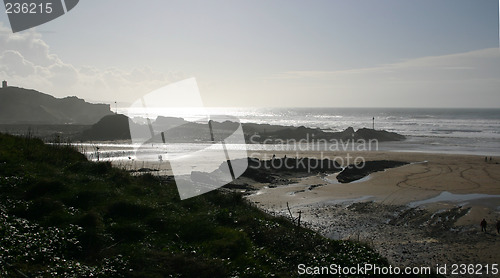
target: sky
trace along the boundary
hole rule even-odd
[[[117,0],[81,0],[77,6],[65,15],[32,29],[13,34],[5,12],[0,14],[0,78],[8,81],[9,85],[35,89],[59,97],[74,95],[92,102],[118,103],[125,106],[142,95],[171,83],[192,77],[196,78],[204,106],[263,107],[441,107],[500,108],[499,2],[495,0],[274,0],[231,1],[225,0],[176,1],[166,0],[127,1]]]

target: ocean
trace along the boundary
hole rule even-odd
[[[325,131],[342,131],[351,126],[356,130],[360,128],[372,128],[373,123],[376,129],[394,132],[407,136],[407,140],[396,142],[380,142],[377,150],[400,152],[404,151],[441,153],[468,154],[487,156],[500,156],[500,109],[460,109],[410,108],[228,108],[187,109],[173,109],[158,111],[150,110],[148,116],[154,119],[157,115],[181,117],[187,120],[199,119],[205,116],[207,112],[214,115],[228,115],[236,117],[243,123],[247,122],[302,127],[319,128]],[[272,150],[274,146],[246,146],[250,150]],[[115,153],[108,153],[109,157],[119,156]],[[242,148],[242,146],[227,146],[231,148]],[[123,155],[128,156],[132,153],[128,151]],[[118,113],[125,113],[123,109],[119,109]],[[132,116],[146,116],[132,113]],[[191,148],[186,145],[181,148]],[[116,145],[118,150],[123,149]]]

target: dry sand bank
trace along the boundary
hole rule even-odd
[[[492,162],[484,162],[484,157],[464,155],[382,152],[360,152],[349,154],[353,157],[362,157],[367,160],[393,160],[410,162],[411,164],[371,174],[368,178],[348,184],[335,183],[335,175],[325,177],[318,175],[302,179],[299,183],[278,188],[262,189],[258,194],[248,199],[272,205],[277,205],[288,202],[291,206],[318,203],[327,201],[366,198],[385,205],[406,205],[438,196],[443,192],[449,192],[452,196],[444,194],[443,198],[449,197],[456,202],[443,201],[420,205],[433,209],[438,209],[454,203],[460,204],[466,202],[474,208],[482,208],[489,209],[491,217],[496,217],[500,219],[500,214],[494,212],[500,210],[500,163],[500,159],[494,157]],[[476,224],[480,222],[469,214],[461,220],[460,225]],[[299,157],[322,157],[315,153],[298,153]],[[289,194],[314,185],[323,185],[297,194]],[[478,194],[493,195],[492,198],[475,198],[487,196],[468,196],[468,194]],[[276,153],[278,157],[286,155],[290,157],[298,155],[292,153]],[[335,156],[345,156],[345,154],[335,154]],[[466,201],[469,197],[474,199]]]
[[[492,161],[485,162],[483,157],[466,155],[386,152],[350,152],[351,157],[361,156],[368,160],[395,160],[412,162],[412,164],[371,174],[369,177],[354,183],[344,184],[335,183],[334,176],[315,175],[298,179],[297,183],[273,188],[264,187],[246,198],[269,212],[284,215],[288,214],[287,201],[295,218],[301,210],[302,220],[312,227],[328,237],[344,239],[349,238],[368,242],[395,265],[412,265],[431,266],[458,263],[475,264],[500,263],[500,235],[496,234],[495,224],[500,218],[500,163],[500,158],[494,157]],[[318,157],[328,155],[313,152],[291,153],[275,153],[277,157]],[[485,217],[489,224],[487,233],[481,233],[479,223]],[[334,153],[328,157],[342,157],[347,153]],[[256,153],[252,156],[269,157],[269,153]]]

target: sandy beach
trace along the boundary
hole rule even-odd
[[[294,217],[298,216],[300,211],[303,225],[307,225],[330,238],[358,240],[368,243],[395,265],[400,266],[428,266],[462,264],[500,264],[500,236],[496,231],[495,224],[500,218],[500,162],[496,156],[486,162],[484,157],[466,155],[389,152],[350,152],[351,157],[362,157],[368,161],[375,160],[393,160],[410,162],[410,164],[375,173],[355,182],[344,184],[337,183],[334,175],[315,174],[311,176],[298,178],[291,184],[272,188],[265,185],[256,192],[246,198],[272,214],[289,215],[287,203]],[[275,153],[277,157],[320,157],[321,154],[312,152],[286,153]],[[482,232],[479,223],[484,217],[489,224],[486,233]],[[254,153],[253,156],[268,157],[269,153]],[[336,153],[329,156],[343,157],[348,153]]]
[[[248,199],[272,203],[274,201],[281,202],[285,195],[291,206],[312,203],[318,203],[333,200],[340,200],[364,198],[386,205],[406,205],[433,198],[445,191],[457,196],[449,196],[450,201],[460,202],[464,198],[479,199],[460,195],[475,194],[495,195],[490,198],[482,197],[480,203],[471,202],[474,208],[481,207],[493,210],[499,209],[500,203],[500,159],[492,157],[492,161],[485,162],[484,157],[464,155],[386,152],[350,152],[351,157],[363,157],[366,161],[385,160],[405,161],[411,164],[375,173],[372,173],[369,177],[347,184],[340,184],[335,181],[335,175],[327,176],[317,175],[301,179],[298,184],[279,188],[263,189],[256,195]],[[287,194],[312,184],[320,184],[324,185],[299,194]],[[298,153],[298,157],[322,157],[316,153],[306,152]],[[467,218],[461,220],[460,225],[477,223],[474,219]],[[286,155],[290,157],[297,156],[297,153],[276,153],[277,157]],[[426,207],[436,207],[433,201],[429,204],[421,204]],[[337,153],[335,157],[346,155],[343,153]],[[443,205],[449,202],[439,202]],[[270,155],[266,152],[265,157]]]

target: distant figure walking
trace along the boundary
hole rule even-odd
[[[487,162],[488,160],[488,158],[486,156],[484,161]]]
[[[500,233],[500,220],[499,221],[498,220],[496,224],[497,232],[499,235]]]
[[[486,231],[487,223],[485,219],[483,217],[483,219],[480,224],[481,226],[481,231],[487,232]]]

